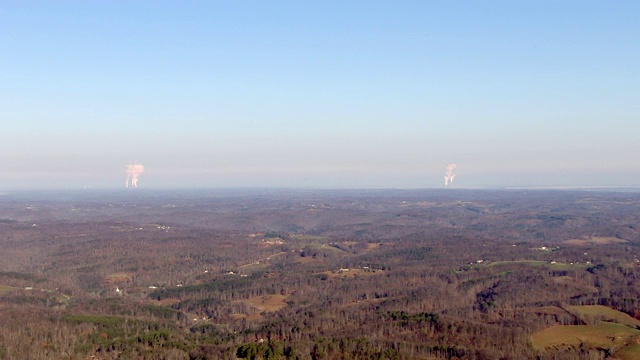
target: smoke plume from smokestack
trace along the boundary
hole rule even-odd
[[[455,163],[452,163],[447,166],[446,171],[444,177],[445,182],[445,186],[448,186],[450,182],[451,184],[455,178],[455,174],[454,171],[457,166]]]
[[[140,175],[144,172],[144,166],[140,164],[129,164],[131,165],[126,165],[126,170],[127,176],[125,184],[125,187],[129,188],[129,183],[132,187],[137,188],[138,179]]]

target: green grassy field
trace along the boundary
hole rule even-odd
[[[589,266],[588,264],[576,263],[550,263],[549,261],[535,260],[514,260],[512,261],[495,261],[488,264],[488,266],[498,266],[516,264],[520,264],[532,266],[543,266],[547,267],[551,269],[559,270],[572,269],[576,269],[585,268]]]
[[[588,346],[614,350],[616,358],[623,359],[640,359],[640,330],[636,329],[640,326],[639,321],[624,313],[601,305],[587,305],[583,306],[571,306],[565,307],[568,311],[588,322],[603,321],[597,325],[557,326],[540,331],[532,336],[532,345],[538,349],[548,349],[574,347],[584,344]]]
[[[497,266],[513,264],[523,264],[533,266],[541,266],[550,263],[546,261],[530,260],[514,260],[512,261],[495,261],[488,264],[488,266]]]
[[[586,319],[597,319],[602,321],[613,322],[635,328],[636,326],[640,327],[640,321],[633,318],[627,314],[601,305],[586,305],[584,306],[567,306],[567,310],[577,315]]]
[[[623,348],[615,354],[615,357],[622,360],[633,360],[640,359],[640,343],[638,343],[639,339],[636,339],[636,343]]]
[[[631,352],[635,352],[635,346],[640,336],[640,330],[633,329],[627,326],[613,323],[601,323],[601,324],[590,326],[578,325],[556,326],[546,329],[537,333],[532,336],[532,343],[535,349],[546,349],[576,347],[583,343],[595,347]]]

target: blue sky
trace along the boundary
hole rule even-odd
[[[386,187],[407,188],[442,187],[446,164],[457,163],[455,187],[592,186],[640,186],[640,23],[640,1],[575,1],[152,1],[7,1],[0,4],[0,188],[124,188],[125,165],[138,162],[146,167],[138,182],[140,187]]]

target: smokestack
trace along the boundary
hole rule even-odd
[[[455,163],[452,163],[447,166],[446,171],[444,177],[445,182],[445,186],[448,186],[450,182],[451,184],[455,178],[455,174],[454,171],[457,166]]]
[[[125,187],[129,188],[130,183],[132,187],[137,188],[138,179],[140,175],[144,172],[144,166],[136,163],[136,164],[125,165],[126,170],[127,176],[125,183]]]

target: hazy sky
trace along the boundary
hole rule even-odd
[[[640,1],[512,1],[116,1],[2,1],[0,11],[0,188],[124,188],[127,164],[141,163],[146,167],[138,182],[139,188],[186,187],[444,187],[444,174],[448,163],[457,163],[454,187],[640,185]]]

